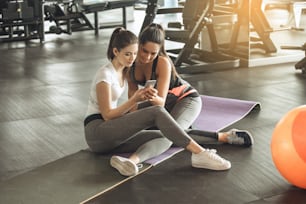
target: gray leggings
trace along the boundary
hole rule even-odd
[[[193,139],[198,143],[202,145],[209,144],[216,144],[218,140],[218,136],[216,132],[211,132],[199,130],[194,129],[190,128],[199,115],[201,111],[202,107],[202,102],[201,97],[186,97],[176,102],[176,103],[173,107],[170,112],[171,115],[183,129],[185,129],[192,139]]]
[[[172,144],[186,148],[185,147],[190,143],[191,139],[189,136],[179,125],[164,108],[159,106],[151,106],[146,108],[133,112],[112,120],[106,121],[99,119],[94,120],[88,123],[85,127],[85,137],[88,145],[93,152],[102,153],[136,152],[141,162],[158,155],[167,150]],[[148,127],[156,126],[159,130],[146,130]]]
[[[202,107],[202,102],[201,97],[184,97],[184,98],[176,102],[170,111],[170,114],[175,120],[190,136],[193,139],[198,143],[202,145],[209,144],[218,144],[218,134],[215,132],[204,131],[200,130],[192,129],[192,125],[199,115],[201,111]],[[149,103],[144,103],[138,108],[142,108],[147,107],[152,105]],[[156,127],[155,127],[151,129],[156,129]]]

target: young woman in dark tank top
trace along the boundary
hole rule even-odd
[[[156,105],[165,107],[166,109],[182,128],[189,132],[196,141],[201,144],[216,142],[226,143],[250,147],[253,143],[253,139],[250,133],[245,130],[232,129],[227,132],[213,132],[194,130],[190,128],[199,115],[202,108],[202,103],[201,98],[197,90],[192,87],[189,83],[181,78],[177,72],[171,60],[164,49],[165,33],[161,25],[159,24],[152,23],[141,32],[139,36],[139,47],[137,57],[133,65],[129,70],[128,77],[129,88],[128,95],[131,96],[138,90],[139,85],[143,86],[147,80],[155,79],[157,82],[155,86],[159,95],[149,102],[140,104],[137,108],[140,109],[149,106]]]

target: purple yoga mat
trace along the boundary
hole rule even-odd
[[[203,95],[201,96],[203,105],[202,110],[199,116],[193,125],[193,129],[211,131],[215,132],[227,127],[232,124],[236,122],[246,116],[251,110],[257,106],[260,107],[260,103],[251,101],[239,100],[235,99],[216,97]],[[169,158],[178,153],[184,150],[183,148],[179,147],[171,147],[165,152],[160,155],[145,161],[145,162],[154,166]],[[120,156],[129,157],[130,153],[120,154]]]
[[[170,148],[165,152],[160,155],[145,161],[145,163],[152,164],[154,166],[171,157],[180,152],[184,150],[184,148],[180,147],[172,147]]]
[[[245,117],[250,111],[256,107],[260,107],[260,102],[249,101],[234,99],[218,97],[211,96],[201,95],[203,105],[201,112],[199,116],[196,120],[193,125],[193,129],[203,130],[216,132],[221,130],[229,126]]]

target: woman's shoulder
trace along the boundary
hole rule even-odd
[[[157,63],[157,67],[162,67],[164,69],[165,67],[169,67],[171,70],[171,64],[170,60],[172,59],[170,59],[165,56],[159,56],[158,59]]]
[[[114,74],[114,70],[111,63],[107,63],[103,65],[99,68],[98,69],[96,73],[96,78],[112,78],[113,74]]]
[[[111,62],[106,62],[106,63],[100,66],[99,70],[112,70],[113,68],[113,66]]]
[[[98,68],[97,73],[112,73],[114,69],[112,63],[109,62],[104,64]]]
[[[168,57],[161,55],[159,56],[158,57],[158,62],[169,63],[170,63],[170,59]]]

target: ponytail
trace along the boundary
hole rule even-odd
[[[136,35],[130,31],[127,30],[122,27],[117,27],[113,32],[110,39],[107,52],[107,57],[109,60],[113,60],[115,56],[113,52],[113,48],[117,48],[118,50],[119,51],[124,48],[132,44],[134,44],[138,43],[138,40]]]

